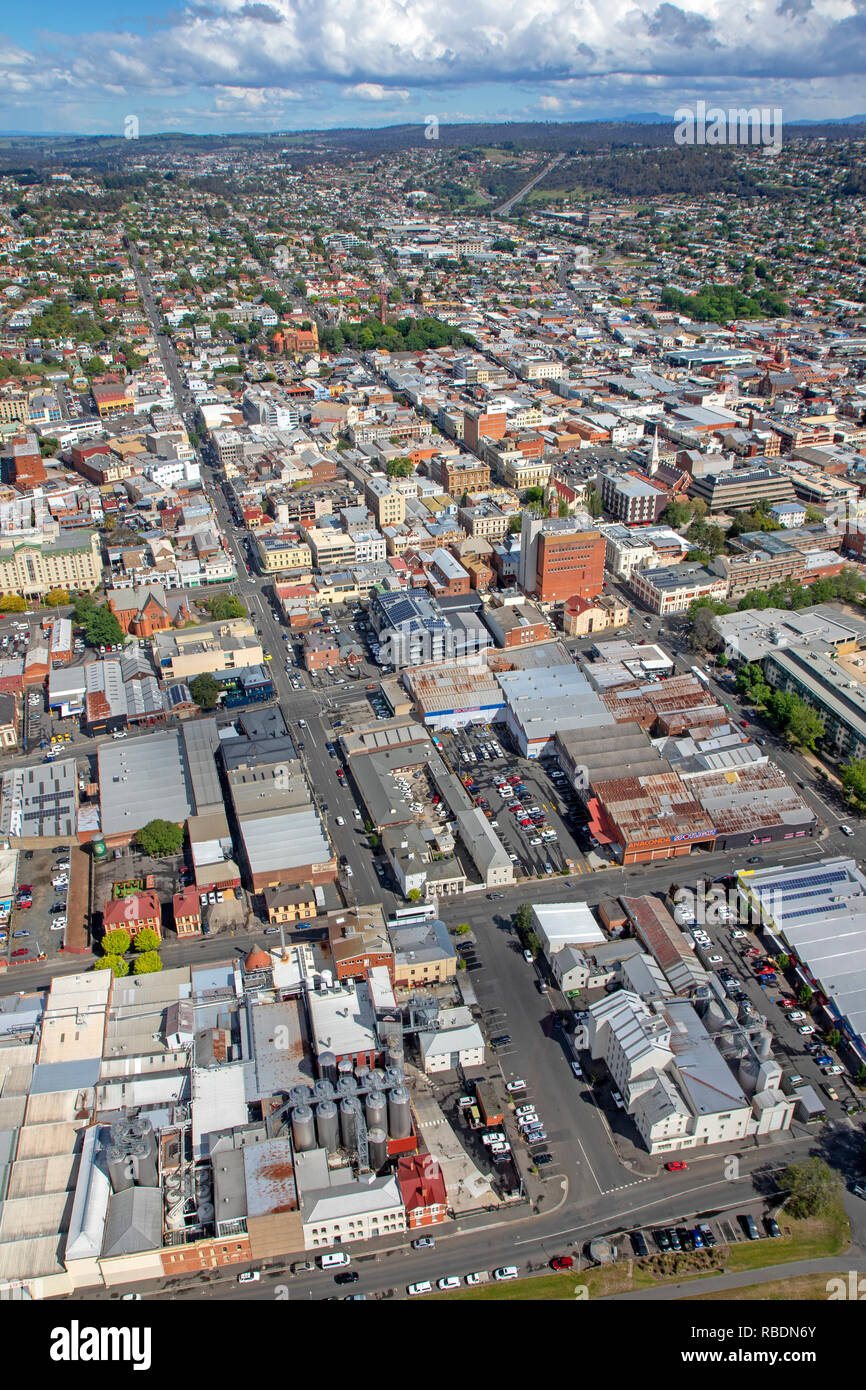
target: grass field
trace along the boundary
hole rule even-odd
[[[828,1274],[799,1275],[788,1279],[779,1279],[767,1283],[744,1286],[711,1294],[699,1294],[691,1295],[679,1301],[828,1301],[827,1281],[834,1276]],[[840,1277],[847,1278],[845,1271],[839,1271]]]
[[[844,1253],[850,1242],[850,1227],[842,1205],[827,1217],[806,1220],[782,1219],[783,1237],[762,1240],[677,1256],[654,1256],[646,1261],[623,1260],[613,1265],[556,1273],[551,1272],[520,1280],[489,1284],[431,1296],[435,1299],[513,1301],[572,1301],[601,1299],[622,1293],[657,1287],[667,1282],[713,1277],[723,1272],[735,1272]],[[749,1286],[763,1290],[754,1296],[744,1287],[718,1297],[778,1299],[800,1295],[768,1292],[798,1281],[781,1279],[765,1285]],[[804,1296],[826,1297],[826,1281],[830,1276],[814,1276],[822,1292]],[[708,1294],[693,1297],[713,1298]]]

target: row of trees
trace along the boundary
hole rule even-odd
[[[100,944],[103,954],[94,963],[94,970],[111,970],[116,978],[126,977],[131,969],[125,957],[132,947],[136,954],[132,967],[133,974],[138,975],[162,971],[163,965],[159,952],[160,938],[152,928],[143,928],[133,939],[126,929],[116,929],[105,933]]]
[[[345,322],[335,327],[326,327],[320,331],[320,345],[323,351],[339,354],[346,346],[362,351],[380,347],[389,351],[420,351],[433,347],[475,345],[471,336],[453,328],[431,316],[401,319],[392,324],[384,324],[376,317],[370,316],[358,322]]]
[[[736,686],[752,703],[762,708],[769,722],[791,742],[813,751],[824,732],[824,722],[815,710],[793,692],[774,689],[767,684],[761,666],[757,663],[746,663],[737,673]]]

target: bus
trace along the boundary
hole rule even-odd
[[[694,665],[690,669],[691,674],[706,688],[709,689],[709,679],[706,673],[698,666]]]
[[[386,925],[390,927],[396,927],[419,924],[425,922],[435,920],[437,916],[437,908],[435,904],[417,904],[410,907],[396,909]]]

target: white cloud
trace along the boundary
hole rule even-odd
[[[343,96],[353,97],[366,101],[378,102],[388,100],[408,101],[411,95],[409,89],[389,88],[377,83],[366,82],[357,84],[343,89]]]

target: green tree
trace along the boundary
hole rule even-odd
[[[107,605],[90,608],[83,621],[85,640],[91,647],[108,646],[124,642],[124,635],[116,616],[111,612]]]
[[[825,1033],[825,1040],[828,1046],[833,1049],[837,1049],[841,1041],[841,1034],[839,1028],[834,1028]]]
[[[866,807],[866,759],[853,759],[843,766],[840,772],[840,778],[848,800],[858,809]]]
[[[804,1006],[808,1006],[811,1002],[813,995],[813,991],[810,986],[803,984],[798,991],[798,1002]]]
[[[790,958],[787,954],[783,952],[776,957],[776,964],[779,970],[786,970],[790,964]]]
[[[163,969],[163,963],[159,954],[155,951],[147,951],[136,957],[133,966],[133,974],[138,975],[149,973],[157,973]]]
[[[133,949],[138,953],[153,951],[157,951],[161,943],[161,939],[155,930],[151,928],[144,928],[136,934],[133,943]]]
[[[103,953],[111,955],[124,955],[130,948],[131,937],[127,930],[121,928],[109,931],[104,934],[100,943]]]
[[[465,936],[471,932],[471,926],[467,923],[461,923],[456,929],[456,934],[460,936]]]
[[[421,890],[417,888],[412,888],[407,895],[409,901],[414,903],[420,900],[421,896]]]
[[[0,611],[7,612],[21,612],[26,611],[27,605],[23,597],[16,594],[7,594],[0,597]]]
[[[129,972],[129,964],[121,955],[106,955],[95,959],[93,966],[93,970],[111,970],[115,978],[121,978],[127,976]]]
[[[201,673],[190,683],[190,692],[201,710],[210,711],[217,707],[222,692],[219,684],[212,673]]]
[[[53,588],[44,595],[42,602],[44,606],[51,607],[66,606],[70,601],[70,594],[66,589],[60,588]]]
[[[522,524],[522,514],[517,514],[510,517],[508,529],[511,534],[518,534],[521,532]]]
[[[514,922],[515,929],[522,935],[531,930],[533,920],[532,909],[531,905],[527,903],[521,903],[515,913]]]
[[[151,857],[158,857],[175,854],[181,849],[184,836],[183,827],[179,824],[155,817],[137,832],[137,840],[144,853]]]
[[[660,519],[663,523],[675,529],[683,526],[691,520],[693,513],[691,505],[687,502],[672,500],[667,505]]]
[[[814,709],[807,703],[798,699],[792,712],[788,723],[787,734],[790,739],[801,747],[814,751],[819,740],[823,737],[825,728],[824,721]]]
[[[544,499],[544,489],[539,486],[530,486],[525,491],[524,496],[527,503],[539,505],[543,503]]]
[[[787,1190],[789,1194],[785,1206],[792,1217],[803,1219],[827,1214],[839,1205],[843,1187],[840,1177],[823,1159],[814,1156],[790,1165],[781,1174],[780,1187]]]
[[[563,519],[569,515],[569,508],[568,504],[564,499],[560,499],[558,506],[558,516]]]
[[[597,518],[602,515],[603,507],[602,498],[600,492],[595,488],[590,488],[587,493],[585,506],[587,510],[592,517]]]
[[[247,616],[247,609],[241,600],[234,595],[228,594],[215,595],[208,601],[207,608],[214,621],[223,621],[229,619]]]

